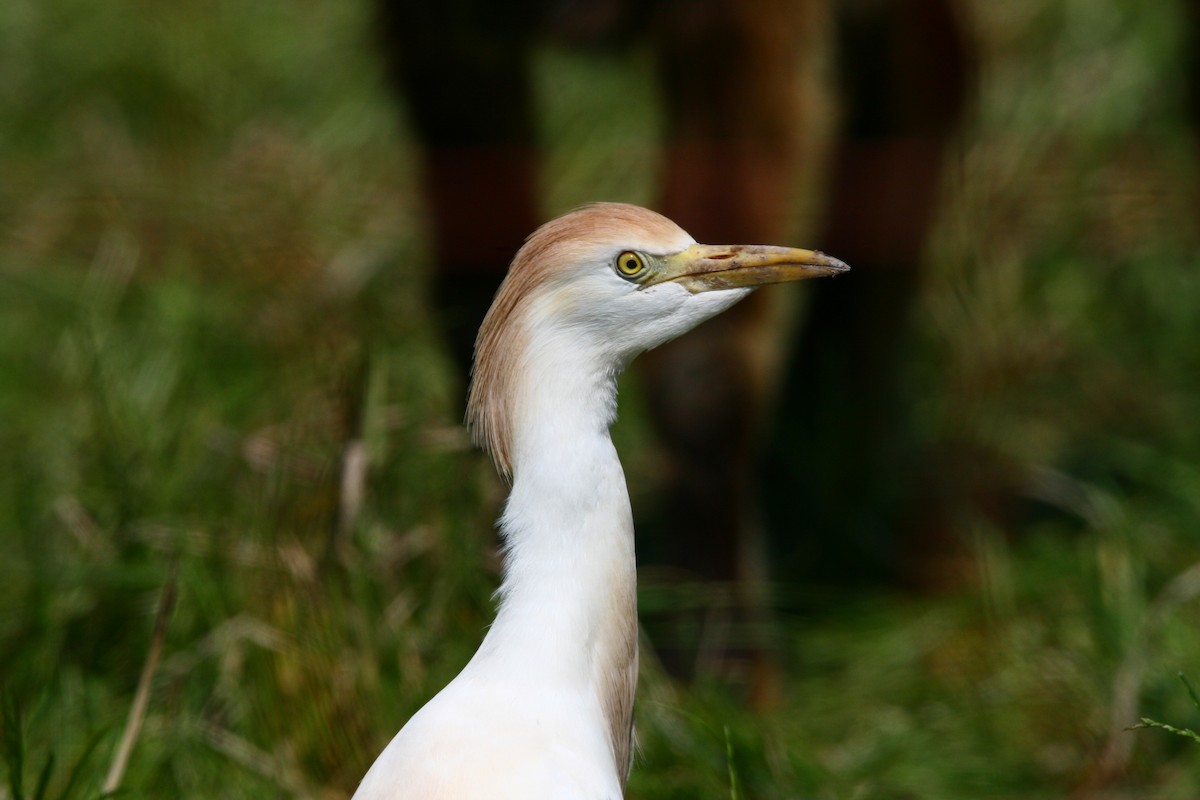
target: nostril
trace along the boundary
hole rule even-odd
[[[734,253],[722,253],[714,255],[708,257],[712,260],[726,260],[730,259],[734,257]]]

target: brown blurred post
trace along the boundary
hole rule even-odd
[[[524,239],[541,222],[537,199],[538,153],[529,72],[533,46],[537,41],[545,4],[535,1],[513,4],[474,0],[443,0],[428,3],[409,0],[380,0],[378,7],[381,38],[392,76],[422,147],[423,187],[426,195],[436,267],[431,282],[432,301],[453,357],[465,375],[471,360],[475,334],[512,257]]]
[[[669,564],[691,580],[728,589],[714,606],[691,611],[693,627],[731,630],[732,641],[719,642],[708,657],[669,637],[659,645],[664,658],[675,672],[710,671],[746,684],[756,702],[769,703],[775,687],[758,491],[765,411],[772,396],[777,368],[771,343],[778,340],[777,294],[762,292],[682,338],[646,355],[643,364],[652,414],[669,458],[655,529]],[[654,28],[667,122],[661,209],[701,242],[788,242],[787,225],[800,154],[802,1],[747,2],[663,2]]]
[[[904,397],[898,380],[909,338],[910,318],[920,285],[924,247],[933,224],[947,148],[963,113],[973,72],[972,52],[950,0],[843,1],[836,4],[842,125],[830,174],[827,225],[816,243],[853,266],[852,279],[813,284],[810,311],[801,334],[796,359],[784,389],[778,430],[771,456],[773,528],[780,533],[779,551],[794,554],[799,536],[801,573],[829,583],[895,580],[926,581],[924,559],[954,543],[904,529],[904,508],[922,489],[905,436]]]

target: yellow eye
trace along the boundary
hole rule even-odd
[[[631,251],[624,251],[616,258],[616,267],[618,272],[625,277],[634,277],[643,272],[646,266],[644,258],[641,254]]]

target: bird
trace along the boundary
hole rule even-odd
[[[481,326],[476,343],[466,418],[474,441],[489,453],[510,491],[499,520],[504,566],[495,618],[469,664],[402,727],[363,777],[353,800],[620,800],[634,758],[633,713],[638,671],[638,632],[633,518],[627,484],[609,432],[617,417],[617,378],[638,354],[663,344],[734,305],[760,285],[833,275],[850,268],[820,251],[761,245],[701,245],[667,217],[636,205],[605,202],[585,205],[539,227],[518,250]]]

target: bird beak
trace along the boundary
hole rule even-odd
[[[849,270],[848,266],[839,260],[817,251],[773,246],[745,245],[724,246],[695,244],[680,252],[664,258],[664,267],[643,286],[672,281],[683,286],[693,293],[716,290],[755,286],[834,275]]]

